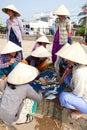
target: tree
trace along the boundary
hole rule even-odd
[[[5,25],[0,24],[0,33],[6,33],[7,28],[6,27]]]
[[[79,22],[79,26],[80,24],[84,29],[85,27],[85,32],[83,33],[86,33],[87,31],[87,2],[86,4],[82,6],[82,12],[81,12],[77,15],[82,17],[80,18],[78,24]]]

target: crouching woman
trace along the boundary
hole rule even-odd
[[[7,84],[5,89],[4,92],[3,96],[0,103],[0,119],[4,121],[7,125],[11,125],[13,122],[17,120],[20,114],[23,104],[23,100],[27,98],[29,98],[35,101],[40,102],[42,99],[42,93],[40,92],[36,92],[28,83],[34,79],[38,74],[38,70],[34,67],[27,65],[23,63],[18,63],[16,67],[11,71],[7,78]]]
[[[73,44],[69,47],[62,51],[58,56],[62,57],[63,58],[71,61],[74,65],[72,69],[72,77],[70,86],[72,89],[72,91],[70,92],[62,92],[59,96],[59,98],[61,106],[65,107],[72,110],[71,117],[74,119],[78,119],[84,115],[82,114],[87,114],[87,55],[80,44],[78,43],[74,43],[76,44]]]

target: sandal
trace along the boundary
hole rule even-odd
[[[26,121],[24,122],[20,121],[22,122],[16,122],[16,125],[26,124],[31,122],[33,120],[33,116],[29,114],[27,114],[26,117]]]
[[[24,123],[29,123],[33,120],[33,116],[29,114],[27,114],[26,117],[26,122]]]

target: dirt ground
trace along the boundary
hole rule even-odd
[[[38,104],[37,110],[35,114],[33,116],[33,121],[27,124],[15,125],[14,125],[11,127],[9,127],[4,124],[0,121],[0,130],[87,130],[87,115],[85,115],[81,118],[76,121],[77,120],[72,120],[70,116],[71,111],[64,108],[62,109],[55,105],[56,104],[52,101],[50,101],[43,99],[45,100],[40,103],[41,104]],[[24,57],[28,56],[30,53],[35,43],[35,41],[31,40],[33,41],[23,40],[22,47],[23,45],[23,51]],[[0,39],[0,50],[2,49],[6,42],[6,39]],[[52,48],[52,44],[47,46],[47,47],[50,52]],[[44,105],[43,103],[44,102]]]
[[[0,123],[0,130],[87,130],[87,117],[84,116],[84,118],[82,118],[76,121],[77,120],[72,120],[70,116],[71,111],[68,110],[64,108],[63,109],[62,111],[57,108],[55,108],[55,113],[53,117],[53,112],[51,111],[49,113],[46,113],[45,110],[42,114],[42,109],[40,105],[40,108],[38,107],[36,114],[33,115],[33,121],[27,124],[15,125],[11,126],[13,127],[8,127],[4,124]],[[54,110],[53,106],[54,107],[52,103],[50,107],[49,106],[50,110],[52,110],[52,107]]]

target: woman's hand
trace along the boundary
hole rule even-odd
[[[40,79],[39,77],[39,82],[40,80],[42,85],[46,85],[47,84],[45,79],[41,77]]]
[[[9,65],[11,65],[16,61],[15,58],[12,58],[9,63]]]

